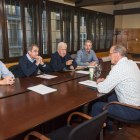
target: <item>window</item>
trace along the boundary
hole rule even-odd
[[[63,42],[67,43],[67,51],[70,52],[71,52],[71,19],[70,12],[71,11],[63,10]]]
[[[51,8],[51,41],[52,45],[51,43],[52,49],[52,53],[55,53],[57,49],[57,45],[60,41],[60,22],[58,25],[58,21],[60,21],[60,10],[55,8]]]
[[[100,25],[100,49],[105,49],[105,44],[106,30],[106,18],[101,18]]]
[[[87,36],[86,25],[86,14],[80,14],[80,49],[82,49],[84,45],[86,40],[87,40]]]
[[[74,51],[77,51],[78,49],[78,37],[77,39],[78,35],[78,12],[74,12]]]
[[[46,17],[47,19],[46,14],[46,7],[42,7],[42,12],[43,10],[42,15],[42,29],[43,43],[43,54],[48,54],[48,35],[47,37],[48,33],[48,23]]]
[[[94,47],[93,43],[94,45],[94,25],[95,27],[94,22],[95,22],[94,19],[94,15],[91,15],[90,13],[89,18],[89,35],[88,39],[92,41],[92,47]]]
[[[38,11],[37,10],[38,6],[36,5],[29,4],[25,4],[25,13],[26,29],[26,43],[27,47],[32,44],[40,45],[39,44],[39,38],[37,34],[38,34],[38,22],[37,15]]]
[[[20,7],[20,2],[6,0],[5,2],[6,4],[6,13],[7,29],[8,39],[9,53],[9,57],[14,57],[21,56],[23,55],[22,42],[22,37],[21,24]]]

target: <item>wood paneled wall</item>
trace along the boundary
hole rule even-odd
[[[117,30],[121,31],[119,35],[117,35],[117,43],[116,42],[116,38],[115,34],[114,37],[113,44],[117,44],[121,43],[125,44],[127,47],[127,41],[128,43],[128,52],[131,53],[140,54],[140,28],[138,29],[117,29]],[[134,38],[138,38],[138,41],[135,41]],[[115,32],[116,28],[115,30],[114,28],[114,34]]]

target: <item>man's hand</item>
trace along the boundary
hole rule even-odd
[[[96,83],[98,84],[99,83],[104,81],[106,79],[102,78],[99,78]]]
[[[36,59],[36,64],[39,65],[39,64],[44,65],[44,61],[43,63],[42,58],[41,56],[37,56]]]
[[[71,65],[69,68],[73,70],[75,68]]]
[[[15,83],[13,82],[15,82],[13,77],[12,76],[8,76],[6,77],[2,80],[0,82],[1,85],[11,85]]]
[[[96,62],[91,62],[93,63],[89,63],[89,66],[95,66]]]
[[[71,65],[73,61],[74,60],[68,60],[67,62],[66,60],[66,65]]]

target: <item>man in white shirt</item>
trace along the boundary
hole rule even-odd
[[[118,45],[112,46],[109,53],[109,56],[111,60],[111,63],[115,65],[110,72],[106,79],[102,78],[99,78],[97,81],[98,87],[98,91],[101,93],[107,93],[111,91],[113,89],[115,89],[115,93],[108,97],[108,102],[115,101],[117,101],[123,103],[130,104],[128,105],[140,106],[140,71],[136,63],[131,60],[128,60],[126,56],[127,55],[127,51],[126,47],[122,44],[120,44]],[[133,120],[140,119],[140,111],[138,110],[123,106],[116,104],[111,104],[106,107],[106,110],[108,110],[110,114],[129,120]],[[103,108],[107,103],[103,102],[96,102],[92,107],[92,111],[91,116],[93,117],[101,113]],[[114,121],[109,120],[107,123],[107,128],[106,126],[107,131],[111,134],[114,133],[113,128],[112,130],[113,122]]]

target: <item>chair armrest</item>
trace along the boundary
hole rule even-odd
[[[69,123],[71,119],[72,116],[75,115],[79,115],[87,119],[91,119],[92,117],[83,113],[79,112],[74,112],[70,114],[67,120],[67,125],[70,126]]]
[[[25,136],[24,140],[28,140],[30,135],[36,136],[38,138],[42,140],[50,140],[50,139],[43,135],[35,131],[33,131],[31,132]]]
[[[107,103],[103,108],[104,111],[106,107],[111,104],[117,104],[129,107],[140,110],[140,107],[135,106],[126,104],[125,103],[121,103],[116,101],[112,101],[112,102]]]

